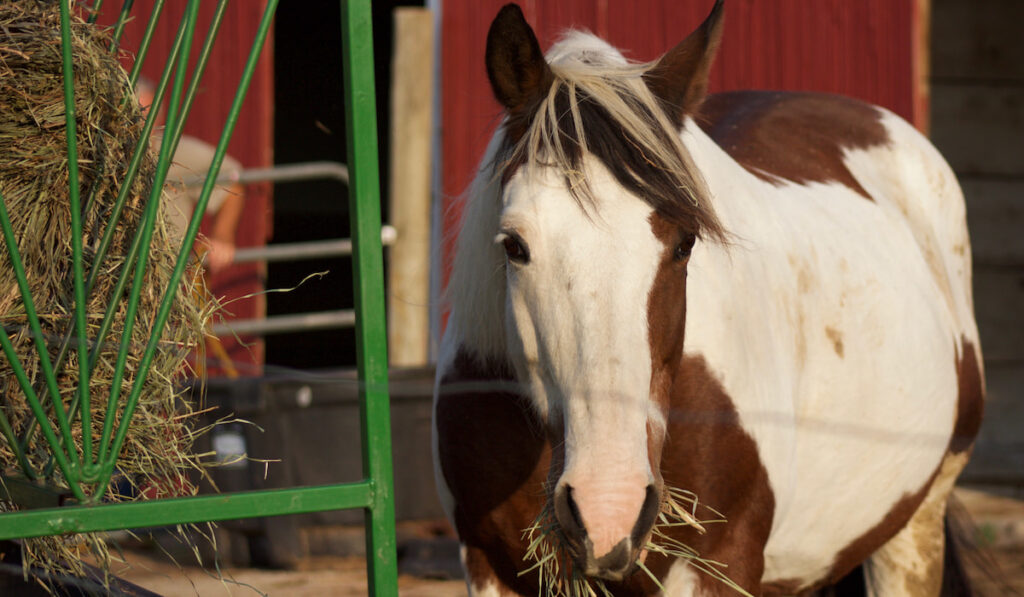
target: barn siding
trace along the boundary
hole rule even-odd
[[[1024,4],[1017,0],[986,0],[978,3],[955,0],[932,0],[932,138],[958,175],[965,194],[974,256],[974,283],[976,311],[985,359],[988,401],[980,439],[966,474],[968,479],[1020,484],[1024,479],[1024,442],[1019,429],[1024,421],[1024,236],[1024,41],[1018,26],[1024,17]]]
[[[265,6],[265,0],[249,0],[229,4],[195,103],[185,127],[185,133],[216,145],[223,127]],[[239,160],[245,168],[270,167],[273,163],[273,72],[271,54],[274,41],[267,39],[261,59],[253,78],[228,150],[229,155]],[[266,311],[262,295],[236,301],[239,297],[261,293],[265,264],[245,264],[229,267],[211,280],[212,294],[233,301],[224,316],[229,319],[262,317]],[[245,209],[238,227],[236,243],[239,247],[264,245],[270,236],[271,210],[270,184],[247,186]],[[158,81],[171,49],[178,25],[188,0],[167,0],[142,70],[143,75],[154,82]],[[257,375],[263,370],[263,340],[245,337],[245,346],[240,345],[235,338],[224,338],[224,343],[232,360],[241,368],[242,374]],[[127,24],[121,47],[129,53],[137,50],[155,0],[136,0],[132,12],[134,19]],[[201,3],[190,63],[191,69],[204,42],[215,8],[215,2]],[[111,25],[116,18],[115,8],[111,7],[101,16],[100,23]]]
[[[711,91],[753,88],[827,91],[851,95],[889,108],[921,127],[926,121],[927,100],[921,71],[928,62],[922,58],[924,37],[919,14],[925,0],[731,0],[727,3],[724,39],[711,78]],[[442,224],[446,239],[442,249],[442,263],[450,263],[452,237],[460,216],[454,201],[465,189],[502,113],[490,93],[483,61],[486,33],[491,20],[506,0],[442,0],[441,147]],[[713,4],[710,0],[617,2],[609,0],[527,0],[519,2],[546,49],[566,27],[580,27],[596,32],[637,60],[652,60],[686,36],[704,19]]]

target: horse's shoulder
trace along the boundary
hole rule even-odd
[[[440,371],[435,408],[435,423],[439,438],[438,453],[447,483],[457,499],[459,491],[478,491],[481,487],[479,481],[485,477],[491,482],[483,487],[491,493],[489,506],[496,505],[521,488],[546,458],[546,444],[542,429],[526,398],[517,392],[509,364],[496,359],[479,357],[471,350],[461,345],[453,360]],[[478,504],[485,501],[483,495],[474,495],[472,501]]]
[[[464,547],[464,564],[475,594],[529,594],[537,584],[536,576],[519,576],[520,566],[526,547],[522,534],[531,525],[543,506],[545,493],[543,488],[551,458],[550,447],[544,436],[542,424],[534,413],[526,397],[517,392],[510,367],[501,359],[485,358],[461,344],[451,359],[442,359],[435,399],[434,417],[438,481],[451,501],[449,514]]]
[[[843,161],[844,150],[863,149],[890,143],[889,133],[883,122],[883,110],[864,102],[835,94],[804,92],[755,91],[734,91],[709,95],[693,119],[707,134],[740,165],[760,178],[774,183],[784,181],[806,184],[812,182],[838,182],[867,197],[867,193],[855,179]]]

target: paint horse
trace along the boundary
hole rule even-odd
[[[635,64],[593,35],[571,31],[545,55],[518,7],[500,10],[487,36],[486,65],[493,92],[507,112],[468,193],[449,286],[450,315],[440,354],[434,411],[435,468],[441,497],[460,539],[471,595],[538,595],[538,576],[524,559],[527,530],[545,507],[553,512],[564,560],[615,595],[725,595],[734,590],[682,559],[672,559],[645,548],[668,487],[690,490],[725,517],[725,523],[671,529],[672,537],[722,565],[730,580],[752,595],[804,594],[836,583],[854,569],[870,595],[938,595],[943,581],[945,503],[979,428],[983,399],[982,362],[971,297],[971,263],[964,202],[954,175],[935,149],[910,125],[886,110],[846,98],[812,93],[734,92],[706,96],[708,73],[723,27],[720,1],[698,29],[654,64]]]

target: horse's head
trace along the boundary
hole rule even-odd
[[[501,181],[502,208],[493,235],[505,261],[505,338],[510,361],[546,423],[554,452],[549,494],[557,520],[578,564],[589,575],[618,580],[631,570],[655,521],[663,495],[660,461],[665,434],[669,392],[683,351],[687,266],[696,240],[722,236],[704,188],[680,139],[679,130],[704,96],[710,63],[720,36],[722,12],[718,3],[706,23],[658,62],[646,65],[628,64],[615,50],[591,36],[576,33],[556,46],[545,61],[535,35],[516,6],[505,6],[492,24],[487,43],[487,69],[494,93],[507,110],[503,143],[495,161],[495,178]]]

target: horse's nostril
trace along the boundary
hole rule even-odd
[[[573,497],[573,489],[570,485],[566,484],[557,490],[554,501],[556,518],[566,535],[575,542],[581,544],[586,534],[585,528],[577,505]]]
[[[643,545],[647,534],[653,526],[660,510],[661,502],[661,493],[656,485],[651,484],[646,487],[645,499],[638,518],[631,534],[631,538],[634,545]]]

